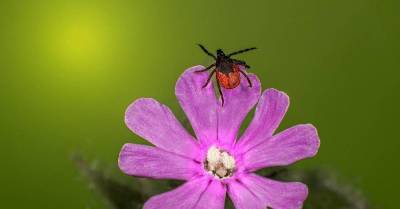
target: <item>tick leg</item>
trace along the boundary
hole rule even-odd
[[[240,70],[239,70],[241,74],[243,74],[247,80],[250,88],[251,86],[252,88],[252,84],[250,79],[246,73],[244,71]]]
[[[199,44],[197,44],[206,54],[212,57],[216,60],[216,56],[207,50],[203,45]]]
[[[235,59],[231,59],[236,63],[244,66],[248,69],[250,69],[250,66],[248,65],[243,61]]]
[[[214,68],[213,72],[212,70],[208,77],[207,82],[201,87],[204,88],[209,84],[209,83],[213,75],[216,71]]]
[[[217,82],[217,87],[220,95],[221,97],[221,101],[223,107],[224,104],[224,97],[222,92],[221,87],[219,83],[220,82]]]
[[[215,66],[215,63],[209,66],[204,69],[195,71],[197,73],[199,73],[207,71],[211,68]]]
[[[227,55],[228,57],[239,54],[252,50],[256,49],[256,47],[251,47],[253,48],[249,48],[241,50],[231,53]]]

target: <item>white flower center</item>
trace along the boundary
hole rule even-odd
[[[235,159],[227,152],[223,150],[220,150],[214,146],[210,147],[207,153],[207,157],[204,163],[204,166],[207,171],[211,174],[220,179],[226,178],[231,176],[234,170],[235,166]]]

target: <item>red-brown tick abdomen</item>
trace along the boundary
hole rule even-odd
[[[226,89],[232,89],[236,87],[240,84],[240,74],[239,70],[235,67],[234,67],[232,72],[228,73],[230,74],[225,74],[217,71],[216,76],[217,79],[221,86]]]

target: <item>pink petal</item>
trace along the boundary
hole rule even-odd
[[[201,87],[206,83],[209,72],[196,73],[195,71],[204,69],[204,66],[196,66],[186,70],[180,77],[176,83],[175,92],[180,104],[191,124],[196,134],[197,138],[202,144],[209,145],[215,143],[217,139],[217,100],[215,95],[213,86],[211,81],[205,88]]]
[[[134,144],[125,144],[122,149],[119,156],[119,166],[121,170],[125,173],[129,175],[137,176],[154,178],[159,179],[172,179],[187,180],[200,173],[195,171],[202,167],[200,164],[191,159],[169,152],[163,150],[158,148],[144,145]]]
[[[200,209],[224,209],[225,198],[226,190],[225,186],[219,181],[213,179],[207,189],[202,195],[197,204],[195,208]]]
[[[207,176],[189,181],[181,186],[173,190],[153,197],[148,200],[145,204],[143,208],[146,209],[212,209],[223,209],[224,207],[225,190],[219,181],[210,180]]]
[[[247,176],[242,176],[240,179],[245,186],[247,188],[261,200],[263,204],[263,208],[269,207],[275,209],[301,209],[304,201],[307,198],[308,192],[307,186],[301,183],[295,182],[288,183],[280,182],[264,178],[254,174],[251,174]]]
[[[289,97],[283,92],[279,91],[275,89],[267,89],[262,95],[256,108],[255,114],[253,119],[248,127],[238,142],[237,147],[241,147],[240,148],[242,152],[246,152],[250,148],[260,143],[267,138],[271,136],[278,127],[284,116],[288,108],[289,104]]]
[[[190,156],[194,156],[196,154],[197,144],[195,140],[182,126],[177,120],[169,108],[153,99],[145,98],[137,100],[128,107],[125,116],[125,121],[127,125],[133,132],[147,140],[156,146],[162,149],[179,154]]]
[[[251,148],[244,154],[242,159],[238,163],[249,171],[254,171],[264,167],[281,166],[285,166],[305,158],[313,157],[317,153],[320,143],[316,128],[310,124],[298,125],[288,129],[270,138],[263,140],[263,142]]]
[[[246,187],[243,183],[238,180],[231,180],[233,181],[229,181],[228,188],[227,192],[234,205],[236,209],[266,209],[265,204],[259,199],[258,199],[256,195]]]
[[[244,119],[248,113],[254,106],[257,102],[260,96],[261,92],[261,86],[260,82],[256,76],[252,74],[249,74],[253,86],[249,87],[247,79],[241,74],[241,82],[239,86],[233,89],[222,89],[223,94],[225,101],[224,106],[219,105],[218,110],[218,141],[222,144],[232,144],[236,138],[241,124]]]

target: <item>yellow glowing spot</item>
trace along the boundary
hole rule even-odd
[[[106,46],[108,43],[106,31],[109,29],[108,25],[101,20],[105,20],[99,14],[87,13],[81,13],[79,14],[70,14],[71,16],[67,15],[62,21],[58,22],[53,39],[55,44],[54,45],[55,52],[58,58],[57,59],[70,64],[79,65],[90,63],[103,61],[108,54],[108,51]]]
[[[99,44],[101,44],[98,39],[99,34],[98,33],[92,25],[88,24],[80,23],[79,22],[67,27],[64,34],[60,38],[65,55],[78,58],[94,56],[94,55],[98,49]]]

